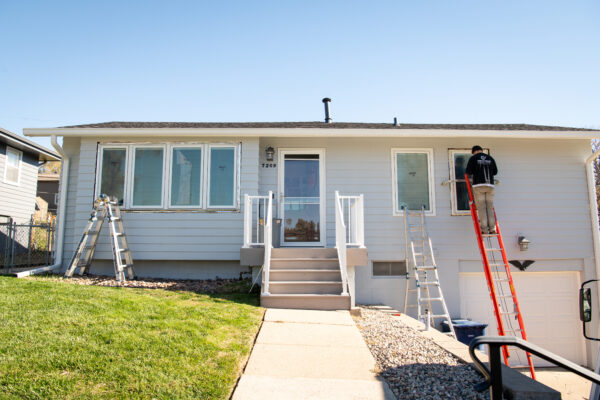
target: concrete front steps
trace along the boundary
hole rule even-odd
[[[273,248],[271,255],[271,262],[269,286],[269,295],[261,295],[261,306],[269,308],[303,309],[326,310],[345,310],[350,309],[350,296],[342,296],[342,283],[338,257],[336,249],[322,248]]]

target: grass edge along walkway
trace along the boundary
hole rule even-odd
[[[63,398],[67,399],[90,398],[98,399],[119,398],[200,398],[211,399],[228,398],[244,366],[261,323],[264,310],[257,306],[258,296],[239,293],[206,295],[189,292],[73,285],[50,278],[34,278],[20,279],[0,276],[0,398]]]

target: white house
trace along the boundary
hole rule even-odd
[[[24,129],[28,136],[51,136],[64,161],[59,210],[59,250],[63,269],[72,255],[89,216],[94,197],[103,192],[120,198],[125,226],[138,275],[177,278],[237,277],[251,266],[270,265],[263,287],[262,304],[278,307],[348,308],[353,302],[367,304],[383,303],[402,310],[406,284],[404,231],[401,204],[425,204],[442,285],[451,315],[489,322],[492,312],[472,223],[465,200],[465,189],[454,182],[475,143],[489,150],[500,166],[495,204],[509,259],[536,261],[524,272],[514,269],[514,278],[530,340],[575,362],[592,366],[594,350],[582,337],[577,303],[579,283],[599,276],[598,223],[592,172],[590,139],[600,137],[600,131],[532,125],[452,125],[340,123],[208,123],[113,122],[56,128]],[[105,235],[97,249],[94,270],[108,272],[112,265],[110,245]],[[527,251],[519,250],[517,236],[525,236],[531,243]],[[274,249],[264,248],[264,235],[272,235]],[[272,203],[272,219],[268,218],[268,202]],[[56,144],[56,137],[63,137],[62,148]],[[351,296],[344,296],[347,287]]]

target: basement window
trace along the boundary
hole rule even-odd
[[[407,274],[406,263],[405,261],[372,261],[372,276],[377,277],[403,277]]]

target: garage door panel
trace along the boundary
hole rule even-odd
[[[519,272],[513,272],[513,278],[529,341],[581,365],[585,364],[584,342],[580,330],[578,304],[579,277],[577,272],[551,272],[547,273]],[[461,309],[461,317],[487,323],[486,335],[497,335],[497,328],[490,298],[484,274],[465,273],[460,275]],[[511,365],[526,364],[526,360],[523,353],[516,349],[512,351]],[[551,364],[534,357],[534,363],[539,366],[547,366]],[[513,319],[513,327],[518,328],[518,321]],[[510,302],[507,308],[512,309],[512,302]],[[516,359],[521,360],[519,364]]]

